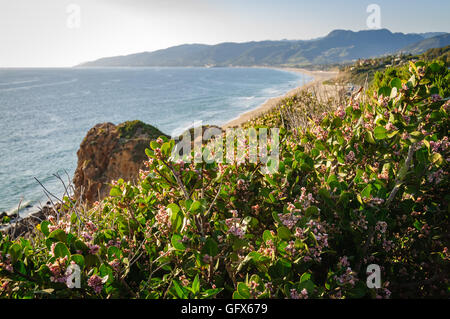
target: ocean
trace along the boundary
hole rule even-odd
[[[30,69],[0,69],[0,211],[13,212],[22,200],[21,206],[39,206],[47,201],[42,188],[35,177],[51,192],[58,196],[63,193],[62,184],[53,174],[73,176],[77,163],[77,150],[88,130],[97,123],[110,122],[117,124],[125,121],[138,119],[153,126],[170,135],[182,132],[197,121],[207,124],[221,125],[258,106],[268,99],[282,94],[311,80],[309,76],[298,73],[262,68],[68,68],[46,69],[34,68]],[[30,210],[21,211],[21,216],[25,216]]]

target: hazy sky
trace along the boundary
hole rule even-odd
[[[0,0],[0,67],[48,66],[52,67],[69,66],[102,57],[149,51],[185,43],[201,43],[212,44],[229,41],[240,42],[255,40],[308,39],[325,35],[334,29],[367,30],[366,20],[369,15],[366,11],[368,4],[378,4],[381,9],[381,27],[397,32],[411,32],[450,31],[450,0],[370,0],[271,0],[164,0]]]

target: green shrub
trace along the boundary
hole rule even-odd
[[[415,63],[408,76],[381,81],[373,103],[363,104],[356,100],[323,116],[312,116],[308,127],[281,131],[279,171],[270,175],[262,174],[260,165],[248,163],[218,164],[171,162],[168,157],[175,143],[164,137],[152,142],[146,153],[150,159],[137,187],[120,180],[113,184],[110,196],[89,211],[76,212],[68,199],[63,210],[70,211],[57,220],[53,218],[42,222],[36,235],[31,240],[0,238],[0,296],[14,298],[70,297],[99,298],[117,297],[154,298],[322,298],[449,297],[448,211],[449,107],[448,95],[438,96],[438,92],[449,92],[440,84],[438,74],[449,74],[434,66]],[[366,285],[366,266],[377,263],[381,268],[383,288],[369,289]],[[65,271],[71,262],[81,267],[81,289],[67,289]],[[272,123],[277,115],[273,113],[257,124]]]

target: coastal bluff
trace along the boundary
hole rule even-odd
[[[77,153],[78,159],[77,167],[73,178],[73,182],[75,189],[75,197],[84,200],[88,205],[98,200],[102,199],[109,194],[111,181],[121,178],[126,181],[133,181],[138,178],[139,170],[144,167],[143,163],[146,158],[145,149],[149,147],[149,142],[161,136],[168,136],[154,127],[137,120],[135,121],[129,121],[116,125],[112,123],[100,123],[91,128],[83,140]]]

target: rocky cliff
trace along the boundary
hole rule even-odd
[[[149,145],[150,141],[161,136],[168,136],[156,128],[140,121],[131,121],[116,125],[109,123],[104,123],[98,124],[91,128],[82,142],[77,153],[78,159],[78,164],[74,176],[73,181],[75,188],[75,198],[81,198],[89,204],[103,198],[109,194],[110,186],[111,181],[121,178],[127,181],[132,181],[138,178],[139,168],[143,168],[143,161],[146,159],[145,150]]]

